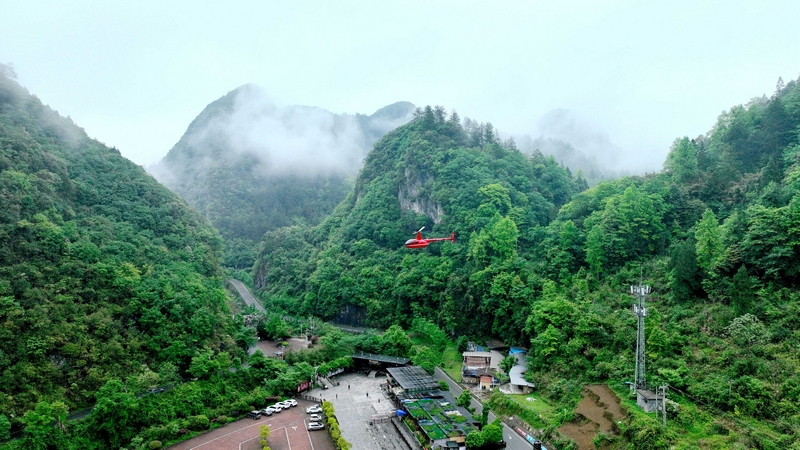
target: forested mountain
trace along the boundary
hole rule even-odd
[[[83,130],[44,105],[14,81],[11,69],[0,65],[0,295],[0,420],[12,417],[15,428],[19,419],[52,433],[49,417],[62,417],[59,411],[46,416],[22,414],[39,404],[44,412],[73,410],[94,402],[95,393],[110,380],[126,380],[125,390],[143,390],[159,384],[173,382],[186,374],[192,358],[202,351],[240,352],[234,340],[242,328],[232,321],[221,279],[222,240],[209,223],[176,195],[158,183],[140,167],[119,155],[118,151],[89,138]]]
[[[534,245],[538,237],[531,232],[549,224],[561,205],[587,186],[550,158],[523,155],[510,142],[500,143],[491,124],[475,124],[469,120],[465,129],[456,114],[447,118],[442,107],[421,111],[415,121],[388,134],[375,145],[357,179],[353,191],[321,225],[311,229],[301,226],[276,230],[265,235],[255,269],[255,283],[277,301],[290,298],[302,303],[301,311],[331,319],[346,310],[342,320],[366,320],[367,324],[387,327],[394,323],[409,325],[413,314],[435,319],[451,331],[468,326],[478,334],[489,334],[501,324],[514,337],[522,330],[527,312],[512,310],[507,299],[498,309],[496,293],[505,290],[520,298],[530,295],[524,260],[519,258],[519,251]],[[423,251],[404,249],[402,243],[423,225],[434,235],[457,234],[456,244],[438,243]],[[474,323],[474,315],[485,314],[488,320]]]
[[[457,117],[446,118],[442,109],[426,109],[412,122],[388,134],[376,144],[348,197],[318,226],[281,228],[265,235],[254,271],[256,283],[272,306],[377,326],[407,325],[416,317],[428,318],[453,335],[496,338],[529,347],[529,374],[543,391],[557,401],[568,401],[584,382],[631,379],[634,370],[636,325],[628,285],[642,281],[653,286],[646,326],[649,384],[669,384],[682,406],[668,429],[643,421],[630,426],[625,438],[648,445],[640,448],[696,448],[700,440],[709,448],[795,448],[800,436],[800,305],[798,261],[800,257],[800,83],[778,84],[773,96],[759,98],[725,112],[706,135],[675,140],[661,173],[603,183],[590,189],[550,158],[523,155],[510,144],[498,142],[490,125],[464,129]],[[424,224],[437,236],[456,231],[457,243],[436,243],[423,250],[407,250],[401,244]]]
[[[296,223],[316,224],[333,210],[352,188],[351,179],[360,169],[364,157],[374,142],[390,130],[408,121],[414,108],[410,103],[402,102],[387,106],[369,116],[361,115],[334,114],[319,108],[303,106],[276,107],[266,96],[263,90],[253,85],[244,85],[208,105],[190,125],[184,135],[160,163],[150,170],[155,176],[205,215],[225,238],[225,264],[234,267],[250,267],[255,257],[258,242],[266,231]]]

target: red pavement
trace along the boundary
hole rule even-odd
[[[244,418],[204,434],[170,447],[170,450],[260,450],[259,439],[259,426],[264,425],[269,425],[271,432],[267,445],[273,450],[335,450],[334,445],[327,430],[311,431],[306,431],[307,416],[304,409],[312,403],[298,400],[298,406],[270,416],[265,416],[258,420]]]

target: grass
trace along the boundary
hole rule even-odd
[[[457,382],[461,382],[461,373],[463,360],[462,356],[458,351],[455,343],[449,342],[443,354],[443,359],[441,367],[451,378]]]
[[[552,420],[555,407],[550,404],[537,393],[533,393],[529,394],[507,394],[506,396],[526,410],[530,411],[541,417],[544,423],[550,423]],[[528,398],[535,399],[529,402]]]
[[[461,353],[458,352],[455,342],[449,341],[443,353],[441,362],[438,366],[448,374],[451,378],[457,382],[461,382],[461,372],[463,359]],[[422,339],[416,335],[412,333],[411,338],[415,350],[422,346],[426,346],[431,345],[427,341]]]

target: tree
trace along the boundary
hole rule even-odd
[[[507,375],[510,374],[510,370],[517,364],[517,359],[513,355],[509,355],[500,360],[499,366],[503,372],[505,372]]]
[[[478,449],[482,447],[485,443],[484,435],[479,431],[472,431],[465,437],[465,442],[467,449]]]
[[[717,260],[721,257],[723,250],[721,235],[721,231],[715,214],[708,208],[704,213],[700,221],[696,224],[695,229],[696,252],[697,266],[706,273],[712,272],[716,264]]]
[[[109,447],[117,448],[132,437],[132,428],[137,418],[136,412],[138,407],[138,402],[134,393],[128,391],[120,380],[111,379],[96,393],[96,405],[90,416],[92,427],[103,441],[109,444]]]
[[[260,444],[262,448],[262,450],[270,450],[270,449],[267,445],[267,441],[270,435],[270,429],[268,425],[263,425],[259,427]]]
[[[410,356],[411,350],[414,345],[403,328],[398,325],[392,325],[381,337],[381,350],[384,354],[394,356],[406,357]]]
[[[466,389],[464,389],[457,399],[457,406],[468,408],[471,406],[472,398],[470,391]]]
[[[68,412],[67,406],[62,402],[39,402],[34,409],[26,412],[23,416],[21,421],[25,425],[24,430],[25,447],[37,450],[41,449],[43,450],[55,446],[61,445],[64,437],[63,432],[63,423],[66,419]]]
[[[500,442],[503,437],[503,431],[500,419],[496,419],[494,422],[484,427],[482,431],[483,436],[485,444]]]
[[[678,139],[674,142],[665,162],[664,167],[674,178],[677,181],[685,183],[695,178],[698,174],[698,167],[697,150],[690,140],[686,137]]]
[[[5,415],[0,414],[0,441],[6,440],[10,438],[10,433],[11,423]]]

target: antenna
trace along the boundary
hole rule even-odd
[[[651,287],[647,285],[642,284],[642,276],[640,271],[640,283],[637,285],[631,285],[630,290],[631,294],[636,296],[638,301],[633,306],[633,312],[637,319],[637,334],[636,361],[634,389],[646,389],[645,352],[645,334],[644,319],[647,314],[647,309],[645,305],[646,297],[651,293]]]

